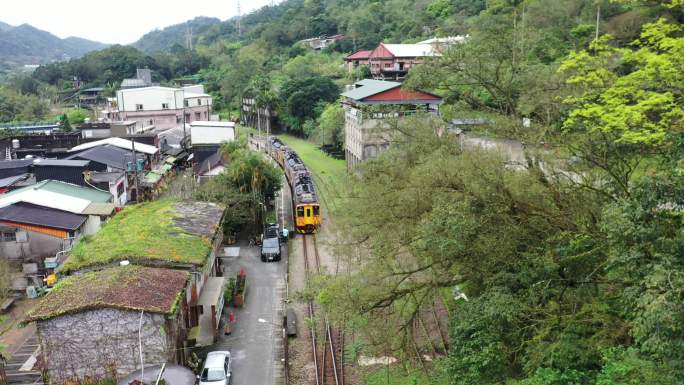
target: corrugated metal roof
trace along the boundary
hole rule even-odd
[[[86,200],[48,191],[34,190],[32,185],[28,187],[16,190],[0,196],[0,207],[5,207],[18,202],[24,202],[77,214],[81,214],[88,206],[91,202]]]
[[[116,208],[116,205],[112,203],[92,203],[86,207],[82,214],[89,215],[108,216],[112,214]]]
[[[107,203],[111,201],[112,197],[110,193],[101,191],[91,188],[71,184],[53,180],[49,180],[41,189],[47,191],[86,200],[97,203]]]
[[[370,50],[360,50],[362,51],[357,51],[347,56],[345,59],[350,60],[368,59],[372,51]]]
[[[235,132],[232,127],[220,126],[197,126],[193,125],[191,128],[191,143],[195,145],[220,144],[226,142],[230,142],[235,140]]]
[[[13,169],[18,168],[27,167],[33,164],[33,159],[20,159],[18,160],[4,160],[0,161],[0,169]]]
[[[92,148],[71,156],[66,159],[71,159],[80,158],[104,164],[108,166],[122,170],[126,170],[128,162],[133,162],[134,160],[132,152],[117,147],[107,146],[101,146]],[[137,159],[144,159],[144,155],[138,154]]]
[[[118,180],[122,178],[125,174],[124,172],[93,172],[90,177],[90,181],[94,183],[113,182]]]
[[[440,54],[434,50],[433,46],[429,44],[383,44],[385,48],[391,52],[395,57],[421,57],[440,56]]]
[[[40,159],[36,159],[33,164],[35,166],[48,166],[71,167],[85,167],[89,165],[91,161],[83,160],[70,160],[66,159],[56,160]]]
[[[32,225],[70,231],[78,230],[87,220],[87,216],[81,215],[27,203],[17,203],[0,209],[0,221],[6,221],[15,223]]]
[[[131,151],[132,151],[133,147],[133,142],[125,139],[116,137],[113,137],[83,144],[72,148],[69,152],[77,152],[85,150],[91,148],[106,145],[110,145]],[[157,153],[158,149],[154,146],[136,142],[135,147],[136,152],[144,153],[149,155],[153,155]]]
[[[459,35],[457,36],[441,37],[437,37],[422,41],[416,44],[451,44],[462,43],[466,41],[468,37],[467,35]]]
[[[78,214],[83,213],[89,205],[95,201],[102,203],[109,202],[112,198],[111,194],[97,190],[52,180],[47,180],[36,184],[15,190],[0,196],[0,207],[5,207],[20,202],[24,202]]]
[[[31,174],[21,174],[19,175],[0,179],[0,188],[11,186],[17,182],[22,180],[28,177]]]
[[[396,82],[368,79],[364,79],[354,84],[355,88],[352,90],[342,93],[341,96],[356,100],[361,100],[373,95],[393,89],[401,86],[401,83]]]
[[[148,83],[141,79],[134,78],[132,79],[123,79],[122,83],[121,84],[121,88],[136,87],[145,87],[149,84]]]

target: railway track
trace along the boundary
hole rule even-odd
[[[316,322],[311,323],[310,331],[312,342],[312,357],[315,368],[315,385],[344,385],[344,364],[343,360],[344,340],[344,334],[343,330],[336,330],[332,328],[327,316],[323,315],[324,328],[323,337],[323,347],[322,352],[317,343]],[[320,258],[315,235],[302,235],[304,260],[307,280],[312,273],[321,273]],[[315,320],[316,308],[313,301],[309,301],[308,306],[310,319]],[[312,246],[308,246],[308,239],[312,239]]]

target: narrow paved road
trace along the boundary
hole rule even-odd
[[[247,291],[244,307],[239,309],[230,308],[224,313],[221,331],[231,312],[235,315],[236,321],[232,326],[232,333],[228,336],[221,334],[217,343],[202,352],[218,350],[230,350],[233,358],[233,385],[272,385],[285,384],[282,358],[283,354],[282,318],[284,310],[283,301],[286,297],[286,278],[288,255],[288,243],[282,244],[282,258],[280,262],[265,263],[260,261],[260,248],[250,247],[245,240],[229,247],[240,247],[239,258],[222,258],[226,277],[233,277],[243,269],[247,276]],[[285,225],[292,230],[290,188],[286,184],[276,199],[276,205],[281,227]],[[264,319],[268,323],[259,323],[258,318]],[[291,230],[290,235],[295,236]]]

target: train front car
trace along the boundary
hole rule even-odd
[[[311,176],[308,171],[305,169],[293,172],[292,176],[293,190],[295,206],[295,219],[297,232],[302,233],[309,234],[317,232],[321,224],[321,215],[319,202]]]
[[[320,206],[311,174],[299,157],[297,153],[290,149],[276,138],[271,139],[272,149],[270,155],[280,164],[284,171],[288,181],[292,189],[293,197],[295,224],[297,233],[309,234],[317,232],[322,222]]]

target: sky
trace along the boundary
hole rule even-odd
[[[119,0],[113,1],[91,0],[19,0],[3,5],[0,14],[0,21],[15,26],[26,23],[62,38],[74,36],[111,44],[129,44],[136,41],[147,32],[183,22],[198,16],[214,17],[225,20],[237,14],[237,0],[202,0],[198,1],[186,0]],[[271,0],[244,0],[240,2],[242,15],[263,6],[271,4]]]

